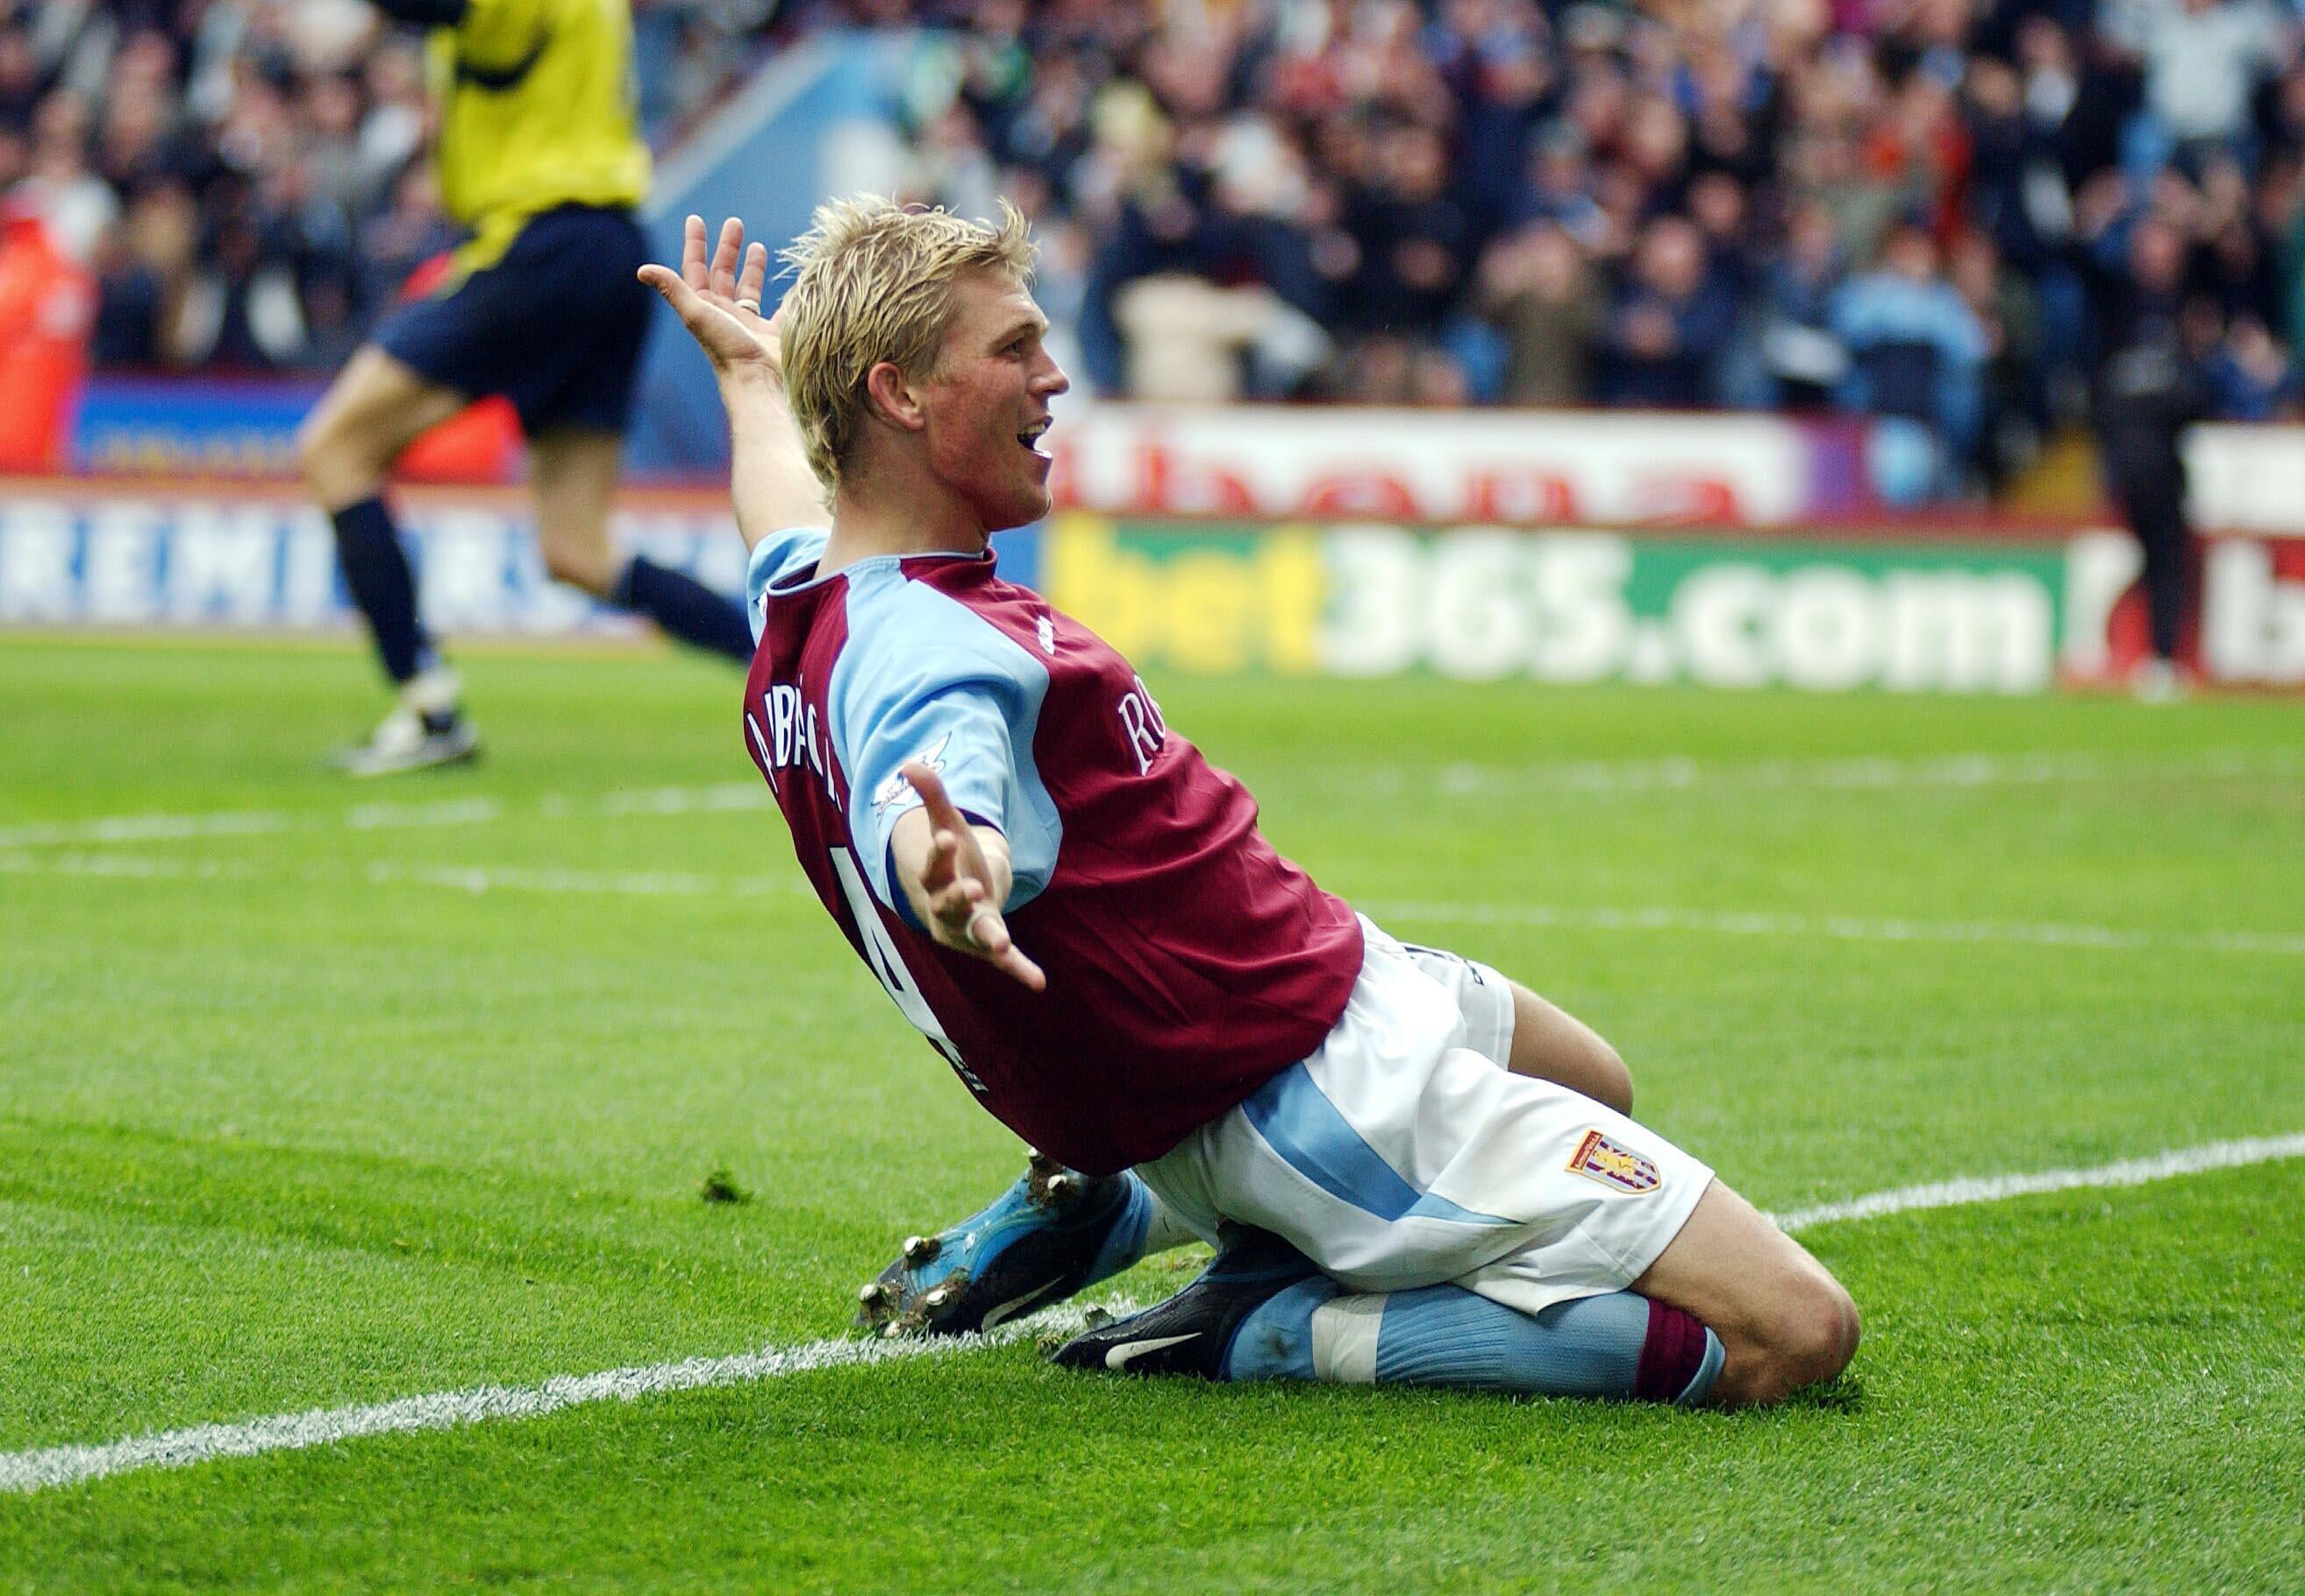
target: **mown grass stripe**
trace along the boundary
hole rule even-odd
[[[351,1408],[316,1409],[238,1423],[202,1425],[97,1445],[70,1446],[0,1455],[0,1493],[29,1493],[148,1468],[182,1468],[219,1459],[319,1447],[371,1435],[437,1430],[489,1421],[530,1419],[591,1403],[757,1382],[827,1370],[974,1352],[1079,1326],[1088,1309],[1076,1303],[984,1334],[929,1340],[838,1337],[749,1354],[558,1377],[528,1387],[487,1386]],[[1960,1179],[1899,1188],[1772,1216],[1789,1233],[1827,1224],[2092,1187],[2120,1187],[2305,1156],[2305,1133],[2282,1136],[2221,1142],[2088,1167]],[[1135,1312],[1139,1305],[1123,1297],[1103,1305],[1117,1315]]]

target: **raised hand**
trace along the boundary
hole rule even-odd
[[[1046,989],[1045,973],[1014,945],[998,906],[1009,876],[1005,857],[1000,862],[997,893],[995,870],[971,826],[952,803],[938,776],[925,764],[915,760],[902,766],[903,775],[920,796],[931,833],[928,857],[918,876],[928,910],[925,921],[931,936],[941,945],[994,964],[1033,991]]]
[[[733,377],[764,377],[781,386],[782,357],[778,320],[761,315],[761,299],[767,279],[768,250],[760,242],[745,246],[742,221],[731,216],[724,224],[708,266],[705,222],[700,216],[686,217],[681,270],[653,263],[640,267],[639,278],[666,299],[724,380]]]

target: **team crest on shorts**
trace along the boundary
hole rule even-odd
[[[1662,1184],[1662,1173],[1654,1161],[1612,1141],[1598,1129],[1586,1131],[1567,1168],[1620,1192],[1641,1195],[1657,1190]]]

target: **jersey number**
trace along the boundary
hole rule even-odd
[[[863,942],[868,964],[904,1017],[946,1057],[970,1088],[980,1094],[986,1091],[982,1082],[966,1065],[923,995],[881,920],[876,900],[872,896],[849,850],[836,845],[828,851]]]

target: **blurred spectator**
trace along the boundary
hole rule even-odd
[[[58,246],[79,260],[89,259],[98,240],[116,217],[121,206],[113,188],[89,168],[91,131],[89,104],[75,91],[59,87],[43,98],[35,115],[27,174],[15,191],[19,200],[42,216]]]
[[[1833,323],[1833,304],[1843,278],[1842,259],[1832,218],[1821,204],[1811,202],[1795,211],[1782,248],[1762,273],[1760,361],[1766,388],[1749,402],[1791,411],[1825,408],[1848,372],[1849,353]]]
[[[1708,258],[1701,233],[1687,218],[1667,216],[1652,222],[1644,234],[1631,274],[1612,310],[1603,340],[1601,386],[1603,396],[1617,404],[1688,408],[1717,403],[1717,362],[1734,329],[1738,307],[1730,290]]]
[[[293,369],[302,363],[307,338],[306,318],[292,271],[270,248],[253,212],[242,208],[217,217],[202,240],[198,265],[186,282],[169,334],[167,351],[176,363],[245,370]]]
[[[32,46],[30,31],[19,21],[0,23],[0,130],[21,134],[28,130],[41,92],[42,72]]]
[[[134,250],[125,226],[109,226],[98,243],[94,260],[98,309],[89,341],[90,361],[100,367],[149,369],[161,364],[163,327],[166,311],[167,280]]]
[[[0,388],[11,401],[0,409],[0,470],[47,471],[61,470],[65,461],[65,422],[85,369],[94,293],[86,272],[70,252],[61,247],[47,222],[37,210],[16,200],[0,200]]]
[[[362,233],[361,276],[357,296],[360,304],[373,310],[390,304],[421,265],[455,246],[458,234],[439,207],[437,176],[427,164],[408,165],[394,183],[386,208],[369,222]]]
[[[2112,41],[2134,48],[2144,60],[2144,104],[2163,134],[2182,151],[2201,154],[2237,149],[2249,130],[2251,97],[2258,83],[2277,65],[2278,23],[2271,10],[2256,0],[2107,0],[2101,24]]]
[[[1116,310],[1128,345],[1128,390],[1144,399],[1169,401],[1216,402],[1239,398],[1253,388],[1285,393],[1303,372],[1326,357],[1330,342],[1319,327],[1261,285],[1220,288],[1187,274],[1165,274],[1135,280],[1120,293]],[[1264,374],[1253,382],[1253,368]]]
[[[2038,454],[2049,418],[2047,392],[2040,380],[2040,321],[2038,295],[2020,275],[2005,267],[1992,239],[1983,233],[1969,233],[1953,247],[1948,270],[1950,281],[1983,329],[1986,359],[1977,428],[1969,459],[1957,463],[1989,493],[1996,493]]]
[[[1385,132],[1379,139],[1374,178],[1347,211],[1346,225],[1360,246],[1361,269],[1347,304],[1348,318],[1360,326],[1384,328],[1436,328],[1451,305],[1468,267],[1474,238],[1473,222],[1464,205],[1449,193],[1448,148],[1438,131],[1426,126],[1408,125]]]
[[[1917,423],[1929,432],[1937,450],[1937,480],[1940,488],[1978,446],[1982,421],[1982,367],[1991,349],[1987,333],[1976,310],[1942,275],[1935,242],[1921,225],[1909,221],[1894,226],[1884,240],[1875,269],[1850,280],[1833,298],[1833,328],[1850,355],[1850,368],[1841,387],[1843,403],[1867,414]]]
[[[1592,354],[1604,318],[1603,299],[1579,245],[1561,224],[1543,221],[1493,245],[1481,265],[1483,310],[1501,333],[1507,350],[1501,395],[1508,403],[1563,406],[1578,403],[1589,394]]]
[[[2296,420],[2305,410],[2305,379],[2301,379],[2293,361],[2259,319],[2247,316],[2238,318],[2208,363],[2217,413],[2224,419],[2249,421]]]

